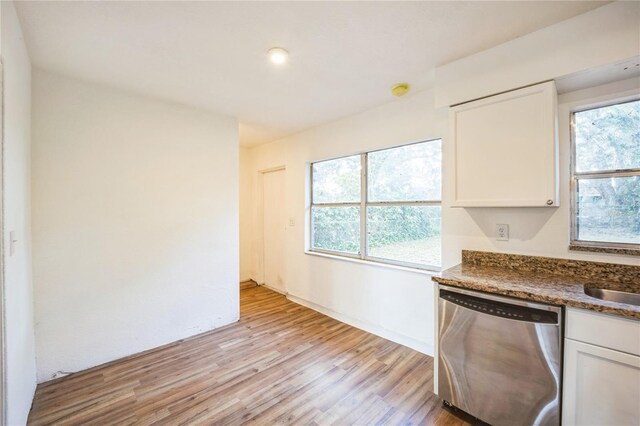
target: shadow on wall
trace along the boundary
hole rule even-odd
[[[496,224],[509,224],[510,240],[528,241],[534,239],[540,231],[547,223],[558,209],[554,208],[538,208],[534,209],[528,208],[474,208],[470,209],[465,209],[468,214],[481,230],[487,238],[494,240],[496,233]]]

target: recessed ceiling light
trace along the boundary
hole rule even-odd
[[[289,52],[286,50],[282,48],[278,47],[274,47],[270,49],[269,48],[268,53],[269,57],[272,62],[276,64],[282,64],[286,62],[288,58]]]

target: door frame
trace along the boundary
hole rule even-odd
[[[4,141],[4,84],[3,61],[0,57],[0,425],[5,425],[7,417],[6,412],[7,408],[6,393],[7,386],[6,381],[6,340],[5,326],[6,322],[5,313],[5,293],[4,289],[5,277],[5,249],[4,245],[5,237],[4,219],[5,215],[4,202],[4,152],[5,148]]]
[[[269,173],[286,171],[286,166],[283,165],[260,170],[257,173],[257,190],[258,199],[257,206],[258,206],[256,219],[255,223],[257,224],[257,255],[256,276],[258,285],[265,285],[265,250],[264,245],[265,241],[264,234],[265,231],[264,226],[264,175]]]

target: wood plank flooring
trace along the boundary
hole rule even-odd
[[[258,284],[254,281],[252,280],[248,280],[246,281],[240,282],[240,290],[248,289],[249,288],[256,287],[257,285]]]
[[[432,393],[433,361],[430,357],[345,324],[287,300],[284,296],[260,286],[241,290],[241,321],[223,328],[38,386],[29,421],[30,425],[60,424],[67,425],[143,425],[214,424],[218,425],[260,424],[315,424],[319,425],[420,424],[464,425],[472,421],[470,417],[459,417],[442,407],[441,401]]]

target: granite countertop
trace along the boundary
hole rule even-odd
[[[472,251],[463,252],[463,263],[444,271],[439,275],[432,278],[437,283],[557,305],[587,309],[640,320],[640,306],[606,301],[591,297],[584,293],[585,286],[640,293],[640,266],[622,265],[548,258]]]

